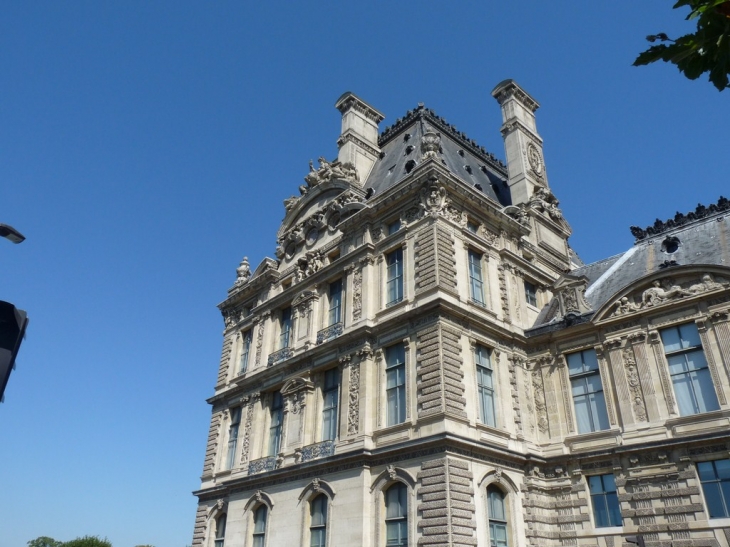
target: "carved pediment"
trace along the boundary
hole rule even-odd
[[[559,304],[559,312],[560,316],[564,317],[569,314],[580,315],[592,311],[591,307],[585,299],[585,293],[588,283],[588,279],[584,276],[575,276],[567,274],[556,281],[553,285],[553,293]]]
[[[288,380],[283,386],[281,390],[281,394],[285,396],[302,391],[310,391],[314,389],[314,385],[308,376],[303,376]]]
[[[673,268],[665,273],[649,276],[632,285],[632,287],[619,293],[608,301],[600,314],[600,319],[622,317],[658,308],[701,295],[727,290],[730,286],[730,271],[711,267],[703,271],[692,267],[682,269]]]

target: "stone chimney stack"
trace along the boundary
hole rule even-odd
[[[382,114],[350,92],[346,92],[337,100],[335,107],[342,113],[342,125],[341,134],[337,142],[339,150],[337,159],[342,163],[349,162],[355,165],[361,184],[366,180],[380,152],[378,145],[378,124],[385,118]]]
[[[504,139],[510,189],[513,204],[528,203],[532,197],[536,187],[543,187],[549,189],[543,156],[543,141],[537,132],[534,113],[539,107],[539,103],[510,78],[498,84],[492,91],[492,95],[501,105],[503,121],[501,132]]]

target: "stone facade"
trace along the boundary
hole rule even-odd
[[[244,257],[221,309],[224,320],[223,351],[211,403],[212,411],[192,547],[249,547],[254,545],[441,546],[495,545],[500,547],[625,546],[626,534],[642,535],[648,547],[730,547],[730,518],[707,496],[713,485],[730,485],[718,469],[730,461],[730,255],[727,200],[649,228],[632,227],[637,244],[623,255],[584,266],[566,243],[571,232],[550,189],[534,114],[538,103],[512,81],[504,81],[492,92],[503,109],[506,166],[431,110],[420,106],[377,135],[383,115],[349,92],[336,102],[343,119],[338,160],[311,165],[298,194],[285,200],[285,216],[276,238],[276,260],[266,258],[253,271]]]

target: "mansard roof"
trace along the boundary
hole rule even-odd
[[[707,269],[714,266],[730,267],[730,206],[730,201],[720,197],[719,202],[708,207],[700,205],[694,212],[686,215],[677,214],[674,219],[666,222],[659,221],[644,230],[632,226],[632,232],[637,239],[634,245],[625,252],[575,269],[570,272],[570,276],[584,276],[588,280],[585,299],[593,311],[597,311],[614,300],[631,286],[660,272],[665,272],[668,276],[677,266],[695,266]],[[533,329],[555,321],[555,315],[547,311],[556,307],[548,304],[538,318]]]
[[[461,179],[479,190],[494,201],[504,206],[511,205],[511,197],[507,181],[507,169],[504,163],[428,108],[420,103],[417,108],[409,111],[381,133],[378,142],[381,151],[380,156],[364,184],[364,189],[371,189],[375,195],[380,194],[407,176],[412,169],[422,161],[422,139],[427,132],[437,133],[439,137],[438,156],[444,166]]]

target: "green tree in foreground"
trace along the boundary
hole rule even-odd
[[[709,73],[709,79],[720,92],[729,87],[730,63],[730,0],[678,0],[672,8],[676,9],[686,6],[691,10],[686,20],[696,20],[697,26],[696,32],[682,36],[674,40],[670,38],[664,33],[648,36],[649,42],[664,42],[651,47],[639,55],[634,62],[634,66],[646,65],[660,60],[675,64],[686,77],[693,80],[705,73]]]
[[[62,547],[63,543],[52,538],[46,536],[42,536],[27,542],[28,547]]]
[[[112,547],[112,544],[106,538],[102,540],[97,536],[83,536],[85,537],[80,537],[62,544],[62,547]]]

